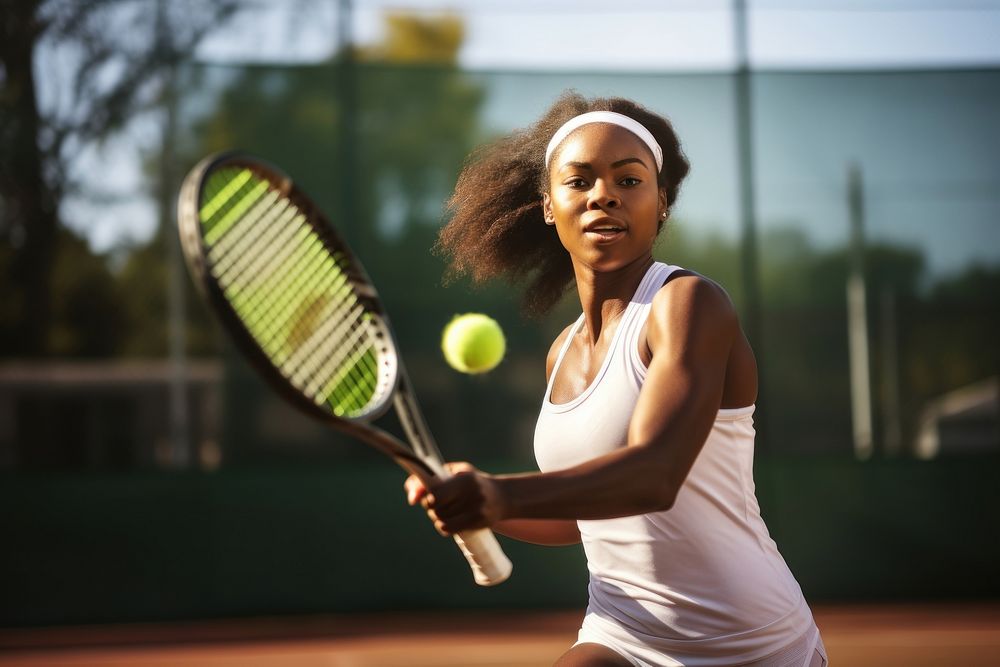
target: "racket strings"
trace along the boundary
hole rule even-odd
[[[367,354],[369,331],[361,322],[364,310],[356,301],[341,271],[330,271],[323,261],[308,263],[302,259],[295,265],[306,268],[291,288],[320,295],[310,301],[291,300],[285,305],[269,303],[267,299],[260,300],[256,307],[261,311],[265,334],[269,336],[273,355],[290,381],[317,402],[322,402],[331,391],[319,393],[320,388],[335,389],[342,382],[349,388],[347,397],[335,396],[334,404],[360,409],[376,389],[376,367],[371,354]],[[281,324],[294,317],[296,324],[290,331]],[[332,375],[333,381],[323,382]]]
[[[322,323],[315,331],[303,337],[300,345],[296,347],[292,355],[288,360],[288,368],[297,370],[293,378],[304,382],[316,375],[321,368],[335,370],[350,355],[350,351],[363,339],[367,340],[368,328],[361,326],[364,310],[360,305],[345,310],[341,307],[334,306],[336,314],[327,314],[320,310],[316,316]]]
[[[352,359],[350,355],[333,355],[339,346],[350,351],[366,331],[359,326],[364,310],[359,305],[342,270],[330,270],[328,259],[313,246],[307,251],[313,254],[290,258],[301,271],[292,274],[292,280],[275,282],[275,289],[264,293],[264,297],[247,304],[261,312],[261,327],[273,354],[288,371],[294,384],[304,384],[311,396],[319,384],[312,376],[328,371],[332,372],[345,358]],[[282,304],[268,303],[267,296],[272,294],[299,293],[303,291],[318,294],[316,298],[303,301],[291,298]],[[282,335],[281,324],[294,316],[298,324]],[[342,338],[352,327],[358,330],[352,337]],[[317,321],[325,323],[318,330],[310,324]],[[328,359],[324,365],[318,366],[317,357]]]
[[[240,174],[231,186],[224,187],[206,208],[210,211],[217,205],[224,213],[210,229],[206,230],[205,241],[210,246],[229,231],[232,226],[245,217],[249,207],[256,203],[257,199],[267,192],[267,183],[260,181],[249,180],[240,187],[232,187],[244,179],[245,174]],[[233,191],[240,193],[244,186],[250,190],[238,196],[230,196]],[[203,212],[203,221],[208,217]],[[233,202],[230,206],[228,202]]]
[[[234,263],[244,257],[249,246],[257,240],[252,234],[245,233],[255,220],[259,219],[258,224],[265,228],[265,232],[273,241],[276,246],[281,247],[285,238],[294,232],[296,227],[292,224],[296,210],[287,206],[287,202],[280,200],[275,201],[275,197],[262,198],[261,206],[268,207],[264,210],[254,210],[255,217],[247,216],[233,227],[228,235],[221,238],[212,248],[209,255],[217,273],[226,273]],[[249,268],[249,263],[245,263],[243,268]]]
[[[387,347],[371,317],[358,300],[348,275],[351,266],[343,254],[331,254],[304,214],[294,204],[267,187],[267,183],[246,169],[221,170],[209,178],[203,191],[202,224],[212,270],[235,311],[259,346],[291,383],[319,405],[326,404],[339,416],[356,417],[381,400],[389,388],[380,359]]]
[[[304,286],[314,288],[318,285],[308,285],[306,280],[318,270],[323,248],[317,243],[310,244],[310,254],[290,257],[292,253],[310,240],[303,229],[306,219],[284,199],[266,213],[249,212],[239,224],[233,227],[228,237],[224,237],[209,253],[215,273],[229,286],[228,297],[239,302],[240,306],[249,309],[258,309],[270,294],[294,293]],[[243,289],[247,283],[241,280],[244,274],[249,274],[255,282],[271,281],[272,290]],[[275,318],[285,318],[298,305],[295,299],[285,299],[284,311],[273,311]],[[297,242],[290,243],[290,237],[297,231],[304,236]],[[282,270],[291,262],[295,262],[296,271]],[[253,235],[255,225],[264,232]],[[274,200],[272,196],[264,205],[269,205]],[[272,218],[284,212],[277,220]],[[245,261],[248,254],[253,259]],[[240,265],[233,264],[244,259]]]
[[[225,275],[225,281],[258,282],[265,280],[274,281],[271,289],[252,288],[239,295],[234,288],[230,298],[236,300],[242,308],[261,312],[259,323],[260,330],[267,338],[266,343],[272,353],[280,357],[287,356],[287,349],[295,343],[293,334],[297,329],[293,328],[290,332],[281,325],[297,311],[305,318],[300,301],[293,296],[297,294],[303,294],[305,289],[312,293],[330,287],[330,279],[325,283],[315,281],[320,266],[318,250],[313,250],[312,255],[292,256],[295,246],[285,238],[278,238],[274,242],[269,239],[262,239],[260,255],[269,259],[268,264],[262,265],[237,266],[231,274]],[[295,271],[280,271],[281,267],[290,261],[297,262]],[[268,300],[275,295],[294,295],[276,304]]]
[[[227,298],[241,311],[258,311],[269,294],[294,294],[290,281],[302,277],[301,272],[280,271],[297,245],[289,243],[290,238],[303,224],[304,218],[283,199],[277,199],[276,193],[272,193],[245,215],[208,253],[213,265],[213,271],[224,287]],[[274,318],[261,315],[256,321],[258,338],[270,356],[282,356],[273,325]],[[269,291],[260,286],[270,284],[274,287]],[[295,300],[288,300],[293,306]]]
[[[306,392],[312,395],[325,396],[336,395],[335,404],[355,404],[376,390],[377,362],[370,343],[367,330],[359,328],[349,333],[344,345],[331,354],[337,358],[324,359],[325,354],[315,354],[303,368],[314,368],[313,377],[310,383],[306,385]]]

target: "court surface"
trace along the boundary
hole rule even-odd
[[[163,667],[181,665],[188,667],[434,667],[481,666],[530,667],[550,665],[572,642],[582,613],[575,612],[480,612],[415,615],[353,615],[265,618],[174,623],[0,630],[0,667]],[[974,667],[1000,664],[1000,602],[973,604],[876,605],[862,606],[815,606],[815,614],[834,666],[947,666]]]

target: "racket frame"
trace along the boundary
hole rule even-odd
[[[386,314],[373,284],[357,258],[316,205],[296,187],[289,177],[267,163],[239,152],[227,152],[206,157],[193,168],[182,185],[178,203],[179,230],[185,257],[201,293],[210,303],[239,349],[275,391],[302,411],[349,434],[363,439],[394,458],[407,469],[421,476],[436,475],[435,466],[427,461],[441,458],[426,429],[410,425],[401,418],[417,452],[416,456],[397,438],[366,423],[385,414],[394,402],[411,422],[422,421],[414,401],[387,400],[399,394],[412,395]],[[328,251],[344,254],[347,258],[345,274],[379,334],[385,342],[381,357],[392,366],[393,381],[378,405],[366,412],[364,417],[355,419],[335,416],[312,401],[292,385],[275,367],[231,305],[218,281],[213,277],[202,230],[199,210],[205,178],[209,173],[226,166],[247,168],[272,185],[302,213]]]
[[[256,370],[279,395],[306,414],[371,445],[391,457],[403,468],[427,483],[450,475],[443,465],[443,459],[424,419],[402,361],[390,323],[377,291],[358,258],[316,204],[281,170],[260,159],[239,151],[228,151],[208,156],[195,165],[185,179],[179,193],[177,211],[179,233],[185,259],[199,291],[209,303],[238,348]],[[266,181],[298,208],[327,250],[347,257],[345,273],[358,300],[370,317],[383,350],[383,360],[389,364],[393,379],[378,403],[358,418],[338,417],[310,400],[281,373],[256,341],[225,295],[222,287],[213,275],[202,230],[200,202],[207,175],[225,166],[247,168]],[[511,566],[491,531],[483,529],[453,536],[471,566],[477,583],[494,586],[509,577]],[[392,434],[370,423],[387,412],[391,403],[413,449]]]

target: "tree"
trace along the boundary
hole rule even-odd
[[[61,240],[74,243],[73,235],[60,232],[60,204],[65,194],[78,186],[69,176],[67,166],[86,144],[102,140],[125,125],[135,114],[157,107],[163,74],[186,57],[203,36],[237,10],[237,0],[221,0],[158,2],[151,13],[151,4],[108,0],[22,0],[6,4],[0,16],[0,263],[6,274],[0,293],[5,306],[0,312],[0,347],[7,356],[43,357],[56,352],[53,339],[54,267]],[[47,82],[60,91],[43,109],[39,101],[39,53],[43,45],[76,63],[65,82],[57,80],[62,71],[46,70]]]

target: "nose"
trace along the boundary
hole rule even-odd
[[[594,184],[589,193],[588,208],[592,209],[617,208],[621,202],[614,188],[604,179],[600,178],[595,180]]]

